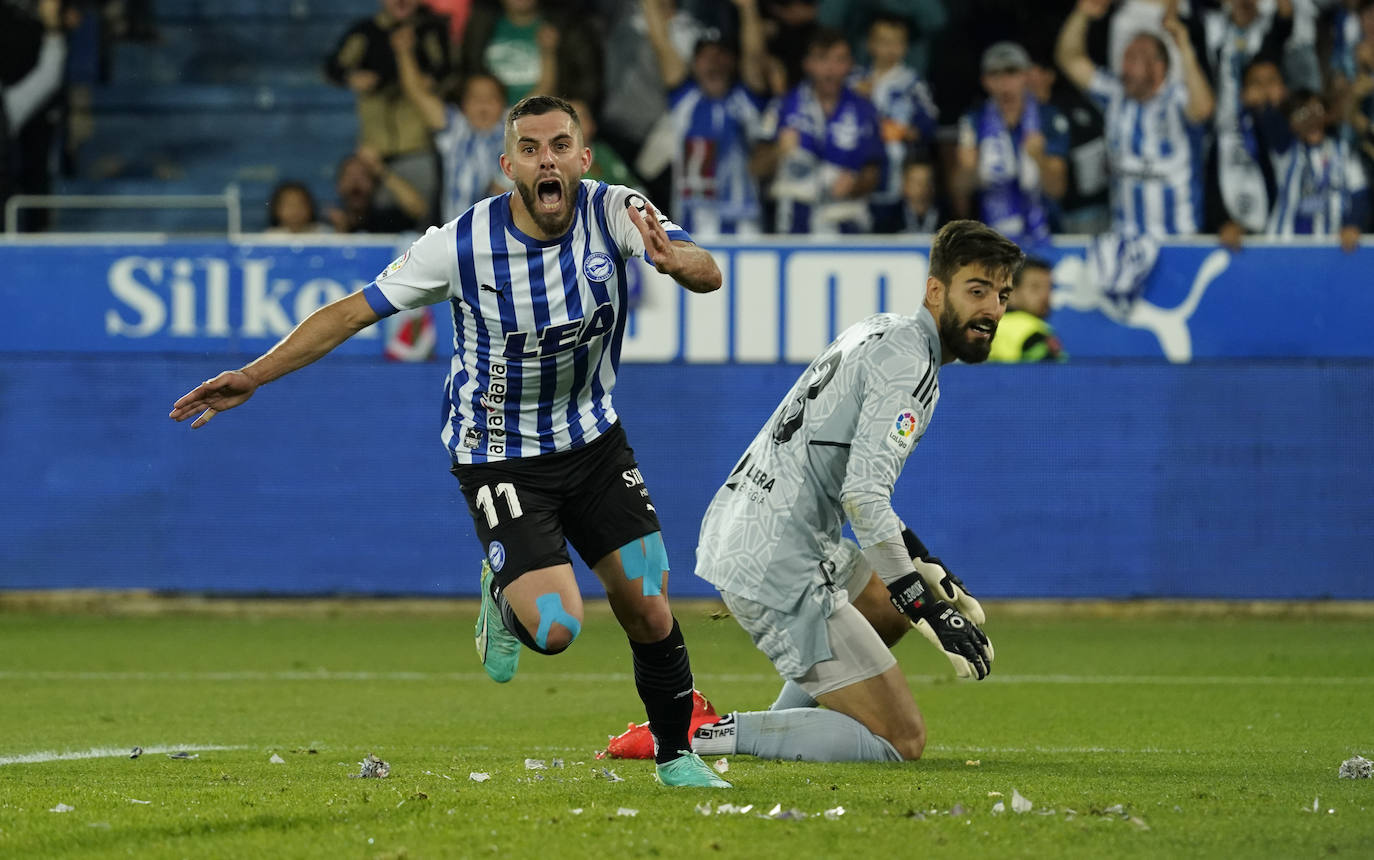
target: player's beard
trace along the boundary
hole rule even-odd
[[[550,177],[538,180],[534,183],[523,183],[517,179],[514,184],[527,211],[538,228],[547,236],[559,236],[566,233],[571,224],[574,213],[574,188],[569,188],[570,184],[561,176],[557,179],[562,187],[562,193],[559,210],[551,214],[540,211],[536,188],[539,182],[547,181]]]
[[[952,305],[946,300],[941,312],[939,322],[939,332],[942,343],[956,358],[967,363],[980,363],[989,358],[992,336],[984,338],[970,327],[976,321],[986,321],[992,324],[991,336],[996,334],[996,320],[991,320],[986,317],[974,317],[966,320],[960,319]]]

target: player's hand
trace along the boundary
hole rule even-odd
[[[912,558],[913,565],[935,598],[950,604],[976,625],[980,627],[986,623],[986,615],[981,605],[968,591],[961,579],[949,571],[938,557],[929,556],[922,558]]]
[[[658,212],[646,201],[642,212],[638,207],[632,206],[627,207],[630,219],[639,231],[643,239],[646,253],[650,262],[660,273],[673,275],[681,268],[676,248],[672,243],[659,220]]]
[[[175,402],[169,417],[180,422],[200,412],[191,425],[192,429],[199,428],[219,413],[240,405],[250,399],[259,383],[241,371],[233,370],[224,372],[202,383]]]
[[[950,661],[959,677],[973,677],[980,680],[989,674],[994,655],[991,643],[981,629],[948,603],[934,599],[919,573],[914,572],[888,585],[893,606],[910,618],[918,631],[941,651]]]

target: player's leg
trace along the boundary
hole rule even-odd
[[[497,682],[509,681],[517,669],[521,645],[549,655],[565,649],[579,633],[584,611],[559,522],[560,497],[545,488],[557,486],[556,475],[550,475],[550,463],[527,462],[458,466],[454,469],[470,508],[478,537],[487,551],[481,574],[482,606],[476,623],[476,646],[487,673]]]
[[[898,666],[872,626],[841,597],[816,586],[791,612],[783,612],[722,592],[730,611],[784,676],[790,678],[796,689],[827,708],[804,707],[730,714],[717,723],[699,728],[694,735],[694,750],[703,754],[743,753],[770,758],[820,761],[897,760],[918,758],[924,745],[924,723]]]
[[[890,594],[886,586],[876,574],[867,570],[868,578],[864,586],[858,593],[851,596],[851,603],[864,617],[878,634],[884,644],[890,648],[912,629],[911,620],[893,606]]]
[[[829,559],[834,571],[833,578],[836,585],[845,590],[849,602],[869,621],[886,646],[891,647],[911,629],[910,620],[892,606],[887,589],[870,568],[857,544],[847,539],[842,541]],[[793,708],[816,707],[819,703],[794,680],[784,679],[784,685],[769,710],[784,710]]]
[[[693,705],[693,679],[686,645],[667,598],[668,561],[656,513],[623,432],[618,426],[597,442],[597,461],[588,463],[582,492],[568,502],[562,515],[569,541],[590,565],[604,586],[614,614],[627,635],[633,659],[636,688],[643,702],[655,742],[655,756],[660,781],[672,785],[729,786],[690,752],[690,727]]]

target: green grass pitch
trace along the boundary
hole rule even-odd
[[[644,717],[633,688],[624,637],[604,609],[591,612],[579,642],[558,658],[525,654],[518,678],[501,687],[483,677],[470,641],[473,604],[413,613],[354,611],[130,616],[0,611],[0,857],[741,857],[1297,857],[1374,855],[1374,780],[1337,780],[1338,763],[1355,754],[1374,755],[1374,636],[1362,620],[1223,618],[1032,618],[990,608],[988,630],[998,648],[995,674],[986,683],[952,682],[945,661],[916,636],[896,647],[928,723],[927,756],[919,763],[825,765],[729,757],[730,791],[666,789],[654,783],[650,763],[595,760],[607,736]],[[678,605],[700,687],[721,710],[766,707],[778,688],[776,676],[733,621],[712,619],[709,604]],[[370,751],[392,764],[388,779],[349,779]],[[778,805],[808,814],[803,821],[759,817]],[[723,802],[754,808],[745,814],[701,814]],[[199,751],[197,759],[177,760],[158,750],[183,746]],[[1024,815],[1010,811],[1013,788],[1034,804]],[[527,771],[525,759],[562,760],[565,767]],[[107,756],[53,760],[51,754],[102,750]]]

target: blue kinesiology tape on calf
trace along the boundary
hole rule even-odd
[[[562,624],[571,634],[571,638],[575,639],[580,632],[580,623],[578,619],[566,611],[558,593],[550,592],[539,596],[534,603],[540,618],[539,626],[534,638],[537,645],[542,649],[546,648],[548,636],[553,623]]]
[[[620,548],[620,559],[627,579],[631,581],[641,580],[643,596],[661,595],[664,575],[669,569],[665,546],[660,532],[655,532],[630,542]]]

